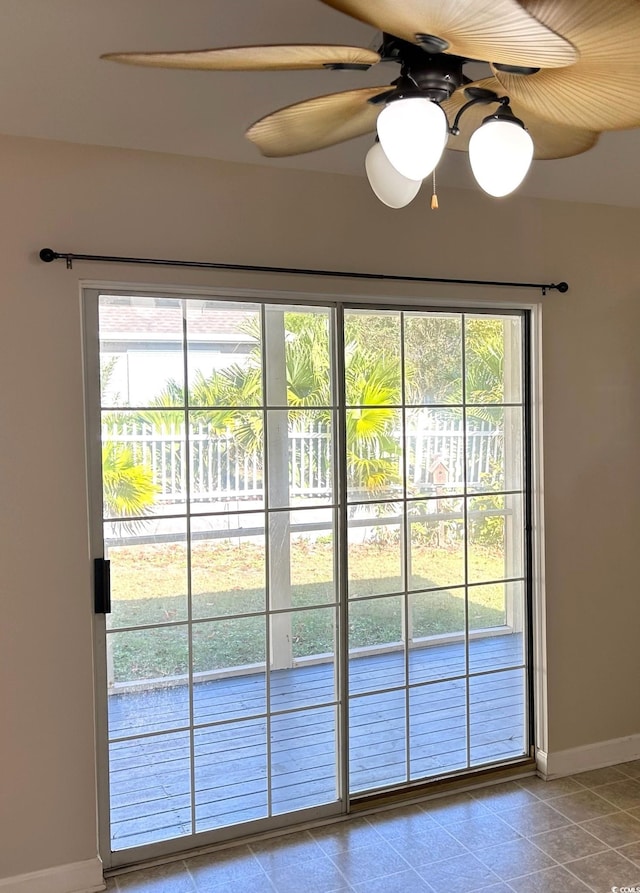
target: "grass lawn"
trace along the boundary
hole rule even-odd
[[[227,617],[265,610],[265,565],[262,545],[250,542],[204,541],[193,544],[192,563],[192,617],[207,621],[193,625],[193,659],[195,672],[262,662],[266,653],[266,625],[264,617]],[[187,556],[184,544],[164,544],[114,548],[110,551],[113,611],[108,620],[111,628],[187,620]],[[399,642],[402,638],[403,596],[390,594],[402,591],[400,544],[392,543],[351,544],[349,555],[350,602],[349,635],[351,647]],[[295,658],[334,651],[335,601],[332,545],[327,541],[295,538],[291,546],[291,641]],[[411,589],[450,586],[449,590],[410,595],[409,606],[414,638],[464,630],[464,589],[452,588],[464,581],[464,565],[461,550],[414,545],[411,558]],[[127,632],[112,636],[115,682],[185,674],[188,669],[187,627],[177,627]],[[469,588],[469,628],[499,627],[505,623],[505,585],[493,584]],[[470,550],[469,571],[471,580],[495,580],[504,576],[504,558],[497,548],[475,546]]]

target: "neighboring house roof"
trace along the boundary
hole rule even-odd
[[[140,340],[140,336],[148,335],[153,340],[163,340],[172,336],[180,340],[182,336],[183,316],[181,307],[163,306],[162,308],[135,304],[100,304],[100,335],[102,340]],[[188,335],[198,340],[252,342],[254,338],[243,330],[249,319],[256,316],[252,312],[232,309],[222,311],[219,306],[213,307],[207,302],[198,303],[196,312],[188,314]]]

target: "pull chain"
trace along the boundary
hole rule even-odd
[[[436,173],[434,168],[432,175],[432,193],[430,206],[432,210],[437,210],[439,207],[438,198],[436,188]]]

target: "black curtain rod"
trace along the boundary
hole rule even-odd
[[[57,252],[49,248],[44,248],[39,253],[40,259],[47,264],[57,260],[66,260],[67,269],[71,269],[75,261],[180,267],[185,268],[306,275],[367,280],[469,285],[540,289],[543,295],[550,290],[555,290],[565,294],[569,287],[566,282],[554,283],[534,283],[444,278],[326,270],[207,262],[82,254]]]

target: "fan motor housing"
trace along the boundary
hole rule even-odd
[[[453,93],[466,82],[463,72],[463,65],[467,60],[457,56],[441,54],[430,55],[419,51],[420,55],[403,62],[399,88],[418,89],[420,93],[437,102],[443,102],[450,98]]]

